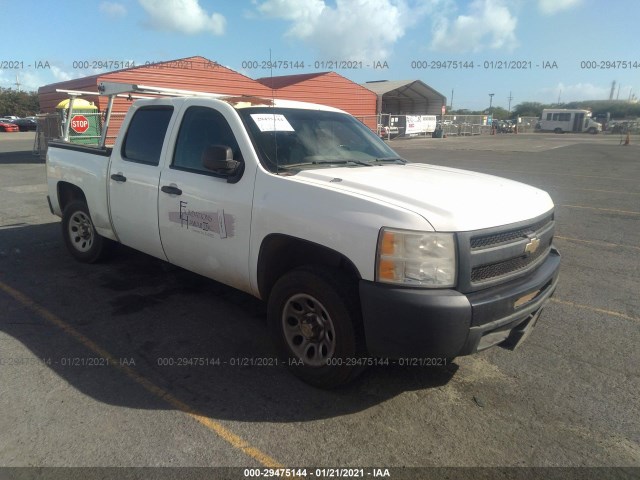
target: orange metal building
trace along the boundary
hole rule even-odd
[[[41,113],[52,113],[60,101],[69,97],[66,93],[55,92],[58,89],[97,92],[100,82],[118,82],[180,89],[236,95],[271,96],[272,90],[252,79],[200,56],[186,58],[114,71],[43,86],[38,91]],[[109,129],[108,136],[111,140],[117,133],[131,101],[123,98],[117,98],[114,103],[112,120]],[[84,99],[94,102],[100,111],[105,112],[107,105],[107,97],[95,96],[85,96]]]
[[[295,100],[328,105],[347,111],[361,120],[374,131],[377,127],[376,112],[377,95],[366,88],[361,86],[334,72],[327,72],[265,78],[255,80],[200,56],[196,56],[134,67],[61,82],[40,87],[38,93],[41,113],[52,113],[60,101],[68,98],[68,94],[55,91],[58,89],[97,92],[100,82],[117,82],[235,95],[246,95]],[[113,111],[108,134],[108,144],[112,142],[132,101],[122,98],[117,98],[114,103]],[[107,98],[98,96],[84,96],[83,98],[94,103],[101,113],[107,109]]]
[[[358,118],[375,131],[377,127],[376,110],[377,95],[366,88],[334,72],[323,72],[319,73],[303,74],[284,76],[259,78],[257,81],[274,91],[276,98],[281,98],[316,103],[330,106],[344,110]]]

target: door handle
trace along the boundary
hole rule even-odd
[[[161,187],[161,191],[168,194],[175,195],[181,195],[183,191],[176,186],[168,186],[166,185]]]
[[[126,182],[127,178],[123,175],[120,173],[116,174],[112,174],[110,178],[115,181],[120,182]]]

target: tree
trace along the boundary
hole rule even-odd
[[[510,116],[508,111],[505,109],[501,107],[492,107],[491,112],[494,119],[499,120],[507,120]]]
[[[547,105],[537,102],[523,102],[523,103],[516,105],[513,110],[513,115],[519,117],[540,117],[544,108],[551,108],[551,105]]]
[[[34,115],[39,112],[39,104],[37,92],[24,92],[0,87],[0,116],[13,115],[21,117]]]

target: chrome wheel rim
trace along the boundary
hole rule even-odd
[[[90,250],[94,241],[94,230],[89,215],[81,211],[77,211],[71,216],[68,227],[68,231],[72,246],[78,251],[84,253]]]
[[[298,359],[303,361],[305,365],[319,367],[327,364],[327,360],[333,357],[336,343],[334,325],[328,312],[321,302],[309,294],[296,294],[288,299],[283,310],[282,325],[285,339],[290,349]]]

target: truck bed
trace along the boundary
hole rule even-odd
[[[61,217],[65,206],[61,204],[61,199],[65,196],[59,194],[64,188],[76,188],[81,190],[90,209],[95,228],[100,235],[113,239],[115,238],[111,225],[108,204],[108,185],[107,178],[109,167],[109,160],[112,151],[111,147],[100,148],[96,146],[78,145],[63,141],[56,140],[50,142],[48,147],[46,161],[49,197],[53,213]]]
[[[112,147],[101,147],[95,146],[74,144],[66,141],[60,140],[53,140],[49,142],[49,147],[53,147],[58,148],[91,154],[105,156],[109,157],[112,151]]]

